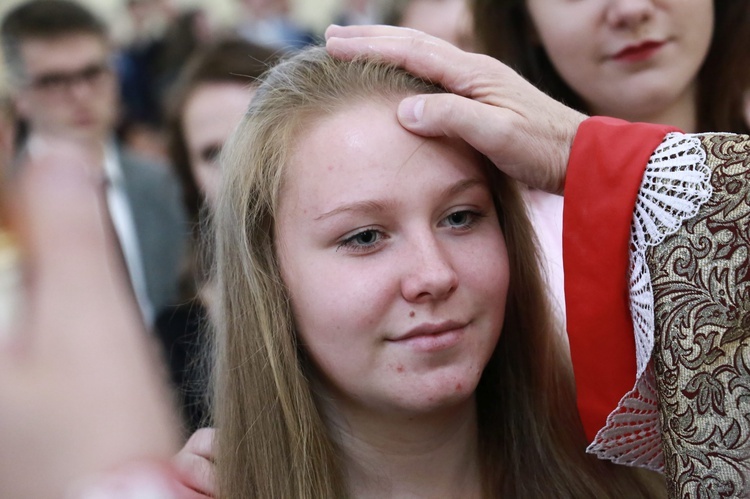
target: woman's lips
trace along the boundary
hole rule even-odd
[[[389,340],[394,343],[409,347],[415,350],[425,352],[433,352],[450,348],[460,342],[464,334],[467,324],[450,321],[438,324],[424,324],[399,337]]]
[[[648,41],[637,44],[630,45],[618,52],[612,58],[617,61],[632,62],[637,62],[647,60],[665,45],[665,42],[661,41]]]

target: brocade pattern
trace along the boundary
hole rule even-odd
[[[677,232],[667,236],[662,243],[647,250],[647,264],[650,271],[654,296],[655,341],[653,359],[662,432],[665,473],[671,498],[711,498],[750,497],[750,136],[708,134],[698,136],[706,152],[706,162],[712,170],[711,179],[712,195],[695,216],[684,222]]]

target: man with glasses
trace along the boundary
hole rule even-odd
[[[14,104],[27,132],[23,138],[22,153],[33,155],[63,139],[84,143],[93,163],[101,166],[100,174],[106,179],[107,204],[136,298],[148,325],[162,307],[174,303],[177,296],[177,280],[182,257],[186,228],[178,185],[166,166],[150,164],[122,150],[113,136],[118,114],[118,85],[112,62],[112,50],[106,27],[90,12],[80,5],[68,0],[32,0],[21,5],[7,14],[0,29],[3,50],[11,79]]]

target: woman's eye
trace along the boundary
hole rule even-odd
[[[202,160],[206,163],[215,163],[218,161],[221,151],[221,145],[209,145],[200,151],[200,155]]]
[[[357,251],[362,251],[372,249],[383,237],[380,231],[373,229],[368,229],[357,233],[345,239],[338,245],[337,249],[345,248]]]
[[[468,210],[462,210],[450,214],[445,219],[445,223],[450,227],[464,229],[475,226],[474,225],[482,215],[476,212]]]

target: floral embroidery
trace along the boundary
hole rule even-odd
[[[717,498],[750,496],[750,137],[717,134],[700,136],[707,155],[707,163],[712,169],[711,183],[713,194],[696,215],[685,222],[678,232],[668,236],[660,245],[648,248],[647,257],[654,297],[655,343],[653,357],[661,423],[665,469],[670,498],[690,497]]]

